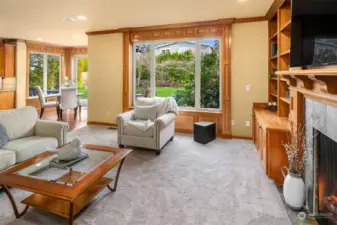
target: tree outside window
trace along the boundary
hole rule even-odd
[[[151,90],[152,96],[165,97],[171,97],[175,98],[179,106],[184,107],[193,107],[213,109],[220,109],[220,62],[219,39],[203,39],[198,41],[196,40],[187,41],[167,42],[163,43],[155,42],[142,44],[138,43],[135,44],[135,61],[136,97],[145,95],[145,90],[151,87],[151,76],[155,76],[155,90]],[[151,73],[152,66],[155,70]]]

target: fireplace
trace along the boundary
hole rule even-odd
[[[318,130],[314,129],[313,133],[314,137],[314,156],[313,158],[315,167],[314,171],[315,177],[316,195],[315,208],[317,209],[318,221],[322,224],[337,224],[337,142],[336,142]]]
[[[303,112],[304,111],[306,135],[306,145],[312,147],[308,155],[308,159],[306,163],[305,174],[304,178],[306,191],[306,203],[305,207],[310,214],[320,218],[325,217],[331,217],[333,220],[337,213],[337,202],[335,201],[337,196],[337,117],[337,107],[329,105],[323,102],[316,101],[305,97]],[[334,224],[321,222],[318,224]],[[336,211],[334,209],[336,204]]]

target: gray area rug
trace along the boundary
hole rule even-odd
[[[105,188],[76,218],[74,224],[106,225],[110,224],[119,225],[234,225],[286,225],[290,224],[289,220],[275,185],[265,175],[260,164],[259,158],[251,141],[239,140],[226,140],[218,139],[206,145],[202,145],[194,142],[192,137],[187,135],[176,135],[174,141],[167,144],[159,157],[152,151],[135,149],[127,159],[122,170],[117,192],[113,193]],[[0,224],[23,225],[46,224],[50,225],[67,224],[66,219],[32,208],[20,219],[15,219],[7,196],[0,192]],[[84,143],[117,146],[117,131],[97,126],[88,126],[72,132],[70,138],[79,136]],[[30,194],[21,190],[11,189],[17,202]],[[19,204],[22,210],[24,205]]]

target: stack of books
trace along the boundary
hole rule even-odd
[[[68,161],[64,160],[60,160],[59,158],[55,158],[50,161],[50,166],[52,167],[61,168],[59,169],[64,169],[68,168],[73,165],[87,158],[88,158],[88,153],[83,151],[77,158]]]

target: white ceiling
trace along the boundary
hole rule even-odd
[[[60,0],[56,1],[44,0],[0,0],[0,37],[9,38],[17,38],[36,41],[41,37],[43,42],[69,46],[80,46],[87,45],[87,40],[86,31],[90,31],[128,27],[132,27],[176,23],[197,21],[212,20],[223,18],[238,18],[260,16],[264,16],[274,0],[171,0],[167,1],[159,0]],[[82,15],[87,17],[88,21],[81,21],[71,22],[62,20],[62,18],[69,17],[76,17]]]

